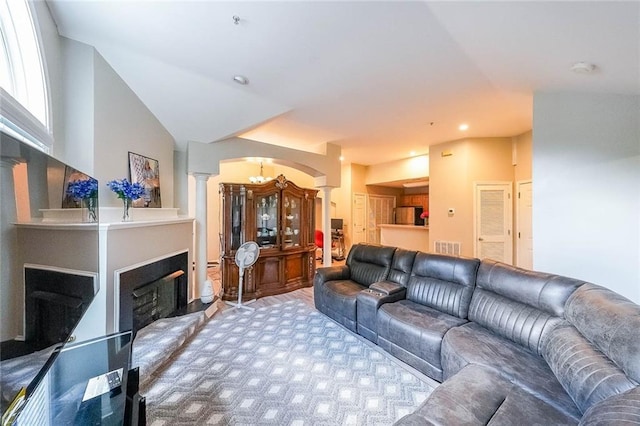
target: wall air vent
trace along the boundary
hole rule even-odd
[[[435,241],[434,244],[434,252],[437,254],[441,254],[455,256],[461,256],[461,242]]]

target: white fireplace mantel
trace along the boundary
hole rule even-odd
[[[178,219],[178,208],[130,208],[129,212],[131,220],[127,223],[143,222],[160,221]],[[83,212],[83,208],[67,208],[63,209],[40,209],[42,216],[41,223],[77,223],[82,222]],[[122,223],[123,207],[100,207],[98,211],[99,213],[99,222],[103,224]]]
[[[75,333],[80,340],[96,337],[114,332],[114,276],[117,270],[121,270],[178,252],[188,251],[188,264],[193,265],[194,235],[194,218],[178,216],[178,209],[131,208],[132,221],[121,221],[122,209],[113,207],[99,209],[99,223],[80,223],[77,218],[82,218],[81,209],[52,209],[42,210],[43,218],[36,218],[28,222],[15,223],[17,228],[30,235],[25,240],[29,242],[31,248],[25,248],[26,252],[37,250],[37,245],[59,245],[59,261],[64,265],[70,251],[74,250],[76,240],[84,235],[90,236],[83,231],[96,231],[99,249],[98,265],[75,268],[89,271],[98,269],[99,273],[99,289],[91,305],[76,329]],[[187,271],[189,301],[199,297],[192,271]],[[75,253],[69,261],[83,261],[82,253]],[[85,259],[84,263],[91,263],[90,259]],[[35,262],[45,264],[46,261]]]
[[[103,301],[105,305],[106,333],[111,333],[115,331],[114,327],[116,313],[114,307],[117,294],[116,288],[118,272],[136,265],[148,263],[156,259],[166,257],[174,253],[188,251],[188,265],[192,265],[193,261],[194,229],[194,218],[178,217],[156,220],[135,220],[135,215],[133,221],[100,223],[100,281],[106,290]],[[188,301],[192,300],[198,296],[192,271],[186,271],[188,276]]]

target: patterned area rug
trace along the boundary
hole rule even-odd
[[[152,426],[177,425],[389,425],[401,417],[415,410],[433,389],[431,380],[404,366],[376,346],[349,332],[320,313],[298,300],[278,305],[260,308],[253,312],[235,309],[215,315],[184,348],[176,354],[166,369],[158,372],[154,381],[143,392],[147,399],[147,424]]]

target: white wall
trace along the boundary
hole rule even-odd
[[[372,185],[410,179],[418,179],[423,178],[425,179],[429,177],[429,155],[423,155],[404,159],[375,165],[368,166],[366,170],[366,185]]]
[[[574,277],[607,287],[640,304],[640,97],[602,94],[538,93],[534,96],[533,157],[533,236],[535,269]]]
[[[152,158],[159,161],[162,207],[173,207],[173,161],[174,139],[149,110],[97,51],[94,56],[94,88],[95,98],[94,109],[95,113],[94,120],[94,177],[100,181],[100,206],[119,206],[123,203],[105,185],[108,180],[121,179],[129,176],[128,152],[132,152]]]
[[[60,117],[62,126],[54,134],[54,150],[56,156],[77,169],[94,176],[94,135],[95,117],[94,106],[95,102],[94,93],[94,58],[95,50],[91,46],[61,37],[61,52],[64,72],[60,83],[62,100],[58,102],[61,109],[53,112]]]
[[[434,242],[439,240],[461,243],[462,256],[474,257],[474,182],[487,181],[513,181],[514,174],[512,162],[512,142],[510,138],[476,138],[458,140],[430,146],[429,165],[430,172],[429,183],[429,247],[433,250]],[[447,213],[450,207],[456,211],[452,216]]]
[[[174,139],[94,47],[59,36],[54,22],[45,2],[35,2],[36,20],[40,32],[50,91],[50,102],[54,139],[53,156],[97,178],[100,182],[100,206],[119,206],[120,200],[104,186],[108,180],[128,177],[128,151],[134,152],[158,160],[160,167],[161,198],[163,207],[173,207],[174,196],[173,163]]]
[[[174,169],[174,207],[179,209],[178,214],[181,215],[188,215],[189,211],[189,204],[190,190],[194,191],[191,198],[194,199],[195,189],[195,179],[193,183],[193,188],[190,187],[189,182],[189,176],[187,173],[187,157],[185,151],[174,151],[173,165]],[[194,208],[193,212],[195,212],[195,203]]]
[[[62,131],[64,115],[62,112],[63,91],[62,82],[63,69],[62,48],[62,40],[58,35],[57,27],[51,16],[47,3],[43,1],[32,1],[30,3],[34,12],[33,17],[42,50],[44,51],[44,69],[46,78],[48,82],[49,94],[49,103],[50,123],[54,138]],[[59,152],[55,143],[51,155],[64,161],[64,153]]]

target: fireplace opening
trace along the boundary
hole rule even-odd
[[[25,342],[34,350],[40,350],[55,344],[67,341],[94,297],[97,288],[97,284],[94,274],[85,275],[79,271],[70,271],[25,265],[24,269],[25,285]]]
[[[188,294],[188,251],[168,257],[119,273],[118,319],[119,331],[132,330],[134,338],[138,330],[158,319],[177,315],[187,306]]]
[[[178,296],[180,283],[175,283],[184,275],[184,271],[180,270],[137,288],[132,292],[133,300],[133,330],[138,330],[158,319],[170,316],[180,307]]]

